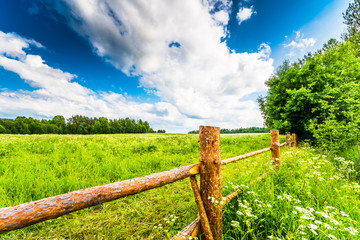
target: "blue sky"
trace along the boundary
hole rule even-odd
[[[121,118],[128,117],[147,120],[154,129],[165,129],[169,132],[186,132],[197,128],[201,125],[214,125],[226,128],[261,126],[263,121],[256,102],[257,96],[266,94],[265,82],[284,59],[295,61],[309,51],[314,52],[331,38],[339,39],[345,28],[342,22],[342,14],[352,0],[311,0],[298,1],[282,0],[270,1],[266,0],[218,1],[175,0],[129,1],[71,0],[49,1],[0,0],[0,117],[7,118],[22,116],[41,118],[51,118],[56,115],[63,115],[67,118],[76,114],[97,117]]]

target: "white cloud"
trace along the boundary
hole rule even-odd
[[[264,83],[273,71],[273,61],[270,57],[271,48],[263,43],[259,48],[259,52],[251,53],[237,53],[229,48],[223,38],[227,34],[226,29],[231,3],[227,1],[220,1],[223,7],[214,7],[219,1],[208,2],[191,0],[155,1],[119,1],[101,0],[83,1],[63,0],[62,4],[56,4],[56,10],[67,19],[69,25],[80,35],[87,39],[98,56],[130,76],[140,76],[140,85],[160,96],[161,102],[153,104],[131,102],[123,95],[112,93],[96,93],[72,81],[75,76],[47,66],[40,56],[25,55],[24,60],[5,59],[9,65],[7,69],[16,72],[33,86],[41,88],[32,92],[3,92],[1,96],[4,100],[14,104],[21,101],[20,97],[12,97],[11,94],[22,94],[22,99],[27,99],[29,110],[33,100],[49,98],[41,104],[45,107],[54,110],[47,115],[58,114],[60,110],[72,114],[100,115],[120,117],[124,114],[150,121],[152,126],[174,131],[185,131],[196,128],[201,124],[212,125],[229,128],[253,126],[262,124],[261,116],[255,101],[242,99],[250,94],[266,90]],[[61,90],[55,92],[54,84]],[[48,106],[49,101],[54,105]],[[43,76],[36,76],[40,72]]]
[[[249,7],[251,8],[241,7],[239,10],[236,17],[237,17],[238,23],[239,25],[243,22],[251,18],[251,16],[255,13],[257,12],[254,12],[253,6]]]
[[[227,11],[221,10],[222,11],[218,11],[213,14],[214,19],[219,23],[223,25],[227,25],[229,20],[229,13]]]
[[[314,38],[304,38],[300,31],[295,31],[295,40],[292,40],[290,43],[284,44],[284,47],[288,47],[297,48],[305,49],[309,47],[313,47],[315,44],[317,40]],[[289,37],[285,36],[286,39]]]
[[[26,51],[32,46],[38,47],[43,46],[33,40],[29,40],[12,33],[5,33],[0,31],[0,66],[9,71],[16,73],[36,90],[30,91],[19,90],[15,91],[4,90],[0,91],[0,116],[18,115],[25,114],[47,117],[52,117],[60,113],[66,117],[78,114],[90,116],[106,116],[112,118],[126,117],[139,118],[153,122],[152,126],[160,128],[164,122],[168,121],[174,124],[173,130],[176,130],[176,126],[180,124],[181,114],[170,104],[164,102],[160,102],[155,104],[139,103],[131,101],[125,96],[111,92],[102,92],[96,93],[89,89],[82,86],[76,82],[72,82],[77,76],[48,66],[39,55],[26,54]],[[189,123],[185,122],[185,127],[189,128]],[[16,57],[16,60],[7,56]]]
[[[200,1],[154,1],[150,4],[142,1],[93,1],[89,2],[79,1],[65,1],[70,10],[58,9],[68,20],[71,27],[90,42],[97,54],[116,67],[129,75],[141,75],[140,83],[142,87],[153,89],[162,100],[171,104],[177,108],[179,112],[189,118],[200,119],[205,119],[209,122],[220,122],[238,113],[238,109],[257,109],[256,105],[243,104],[242,98],[252,93],[265,90],[264,82],[273,71],[272,62],[262,49],[259,53],[236,53],[230,50],[225,42],[220,41],[227,34],[222,25],[228,21],[228,9],[209,14],[209,10],[214,11],[213,3],[204,4]],[[258,120],[254,123],[260,125],[262,121],[259,113],[257,113]],[[233,127],[239,126],[239,121],[233,121]],[[175,42],[179,43],[178,47],[168,45]],[[242,116],[243,121],[248,125],[247,117]]]
[[[21,58],[25,56],[25,52],[21,49],[26,48],[27,48],[31,45],[33,45],[39,48],[43,46],[39,43],[33,40],[29,39],[24,39],[14,33],[9,33],[7,34],[0,31],[0,53],[1,55],[5,55],[12,58]]]
[[[259,49],[259,53],[262,58],[266,59],[270,57],[271,53],[271,48],[268,44],[264,43],[262,43],[259,48],[258,51]]]
[[[291,50],[285,55],[288,57],[292,58],[296,56],[300,56],[313,47],[314,47],[317,41],[318,40],[312,37],[308,38],[304,38],[304,35],[299,31],[295,31],[295,37],[290,38],[290,37],[285,36],[286,41],[287,42],[283,44],[284,48],[288,48]]]
[[[296,41],[292,40],[289,44],[285,44],[285,47],[303,48],[306,48],[314,46],[316,42],[316,39],[314,38],[302,38],[304,39],[300,39]]]

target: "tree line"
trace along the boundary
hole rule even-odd
[[[264,127],[249,127],[247,128],[228,129],[220,129],[220,133],[223,134],[241,133],[269,133],[269,129]],[[189,131],[188,134],[198,134],[199,132],[199,130],[191,130],[193,131]]]
[[[309,139],[320,146],[328,149],[339,150],[344,149],[355,144],[359,145],[360,121],[360,0],[354,0],[343,14],[344,22],[347,26],[347,31],[344,35],[342,41],[331,39],[320,49],[313,54],[309,53],[294,63],[285,60],[275,73],[266,83],[269,88],[268,95],[257,98],[267,127],[278,129],[283,132],[288,131],[295,132],[303,139]]]
[[[0,133],[7,134],[103,134],[126,133],[153,133],[156,132],[152,129],[147,121],[137,120],[128,118],[122,119],[109,119],[105,117],[94,118],[78,115],[73,116],[66,120],[63,116],[58,115],[49,120],[44,119],[40,120],[29,117],[20,116],[13,119],[0,118]],[[165,133],[165,130],[158,130],[159,133]]]

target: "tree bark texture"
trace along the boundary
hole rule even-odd
[[[271,144],[272,160],[272,164],[277,167],[278,169],[281,164],[280,157],[280,148],[279,135],[279,131],[277,130],[271,130]]]
[[[197,205],[200,218],[201,227],[206,239],[212,240],[214,239],[212,234],[208,219],[208,218],[206,214],[202,199],[201,198],[199,189],[197,183],[196,176],[190,176],[190,180],[194,195],[195,199]]]
[[[288,149],[291,148],[291,139],[290,132],[286,132],[286,145]]]
[[[222,199],[221,172],[220,140],[220,128],[208,126],[200,126],[199,136],[200,140],[200,190],[206,213],[208,217],[212,233],[215,240],[221,240],[223,235],[222,214],[222,209],[220,203]]]
[[[297,147],[297,137],[296,133],[293,133],[292,136],[292,140],[293,148],[296,149]]]

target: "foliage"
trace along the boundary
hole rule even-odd
[[[320,132],[328,132],[327,127],[331,121],[336,122],[345,127],[348,132],[353,129],[359,128],[358,119],[360,92],[359,82],[360,74],[358,70],[360,67],[359,49],[354,49],[353,44],[349,42],[339,43],[334,40],[330,40],[322,50],[313,55],[308,55],[302,60],[291,65],[286,61],[280,66],[275,75],[267,81],[269,92],[268,96],[264,97],[258,99],[267,126],[279,129],[281,132],[289,131],[298,133],[301,138],[315,138],[320,140],[319,136]],[[354,138],[348,138],[350,142]],[[324,138],[323,133],[320,137]]]
[[[354,0],[354,2],[349,4],[349,5],[345,13],[343,13],[344,20],[344,24],[346,24],[348,32],[345,36],[345,39],[349,40],[355,43],[359,46],[360,40],[360,0]]]
[[[223,134],[227,134],[244,133],[269,133],[269,129],[261,127],[247,127],[249,128],[245,128],[229,129],[220,129],[220,133]],[[189,132],[187,133],[189,134],[198,134],[199,132],[199,130],[193,130]]]
[[[360,0],[351,3],[343,15],[349,31],[345,36],[345,42],[338,42],[332,39],[320,50],[313,54],[308,54],[302,59],[291,65],[287,60],[278,68],[275,74],[266,83],[269,88],[268,96],[258,98],[259,105],[265,120],[265,126],[278,129],[282,132],[289,131],[297,133],[301,139],[310,139],[321,147],[338,153],[355,144],[359,145],[360,119],[360,50],[360,40],[359,36],[360,26],[359,12],[360,8]],[[358,146],[359,167],[360,165],[360,150]]]
[[[85,116],[77,115],[73,116],[66,121],[64,117],[60,115],[56,115],[52,120],[47,120],[43,119],[41,120],[23,117],[17,117],[15,120],[11,119],[0,119],[0,133],[21,134],[45,134],[49,133],[60,134],[99,134],[122,133],[150,133],[154,132],[147,121],[137,120],[127,118],[123,119],[108,119],[104,117],[96,118],[90,118]],[[165,133],[165,130],[159,130],[164,133]]]

